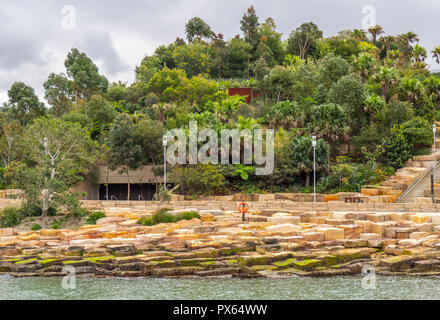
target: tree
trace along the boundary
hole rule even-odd
[[[311,109],[310,120],[307,127],[309,132],[317,136],[317,138],[322,138],[328,143],[333,143],[339,141],[344,135],[348,133],[349,129],[348,125],[347,116],[344,110],[340,105],[333,103],[329,103],[316,106]]]
[[[372,73],[374,69],[375,63],[374,56],[370,53],[360,53],[359,55],[354,58],[352,65],[353,69],[361,76],[363,84],[367,82],[369,77]]]
[[[255,10],[253,6],[252,6],[247,9],[247,11],[243,16],[240,22],[241,26],[240,28],[244,35],[244,40],[252,46],[250,47],[255,50],[258,44],[259,40],[259,35],[258,28],[259,24],[257,15]]]
[[[261,57],[256,61],[254,65],[253,72],[255,76],[255,79],[258,80],[262,79],[270,72],[270,68],[269,68],[265,58],[263,56],[259,56]]]
[[[319,65],[318,71],[318,75],[317,75],[319,83],[324,85],[326,88],[330,89],[330,87],[342,77],[348,74],[350,66],[348,62],[344,59],[331,53],[327,54],[321,61]]]
[[[195,17],[191,19],[186,23],[185,28],[186,36],[188,41],[191,42],[195,39],[211,38],[213,34],[213,33],[209,25],[203,21],[200,17]]]
[[[387,137],[383,139],[381,145],[378,146],[378,159],[382,161],[385,165],[390,166],[396,169],[403,167],[407,161],[411,158],[412,145],[408,144],[403,134],[395,127],[391,131],[391,136]]]
[[[412,54],[415,61],[417,63],[424,62],[427,57],[427,50],[421,46],[417,44],[416,44],[413,49],[413,53]]]
[[[265,62],[271,66],[273,66],[275,61],[274,59],[274,55],[272,51],[268,45],[266,44],[267,40],[264,36],[263,36],[260,41],[257,48],[256,52],[256,56],[260,58],[260,59],[263,58]]]
[[[39,101],[37,96],[34,91],[34,89],[22,82],[15,82],[8,91],[8,95],[9,99],[8,104],[3,105],[1,112],[2,111],[6,113],[9,119],[18,120],[23,125],[29,124],[32,120],[45,114],[46,109],[43,103]]]
[[[134,132],[136,144],[140,146],[141,150],[141,158],[142,164],[155,164],[162,159],[162,152],[163,148],[162,143],[163,136],[165,133],[165,128],[161,122],[152,120],[145,116],[139,116],[134,117]]]
[[[72,84],[64,74],[57,74],[51,73],[48,78],[44,83],[43,86],[45,90],[45,97],[48,102],[52,107],[51,112],[57,117],[59,117],[70,110],[72,103]]]
[[[249,75],[249,61],[252,57],[251,55],[252,45],[242,39],[234,38],[227,42],[226,56],[226,60],[224,76],[234,78],[241,78]]]
[[[312,22],[304,23],[294,31],[291,32],[288,39],[288,47],[287,51],[293,54],[299,55],[301,59],[306,58],[315,48],[315,42],[323,36],[323,32],[318,29],[317,25]]]
[[[382,66],[374,76],[373,75],[374,79],[380,83],[382,88],[382,97],[384,101],[388,101],[387,98],[387,94],[390,87],[397,84],[399,81],[399,77],[398,73],[395,68],[392,67]]]
[[[128,183],[127,188],[128,193],[127,196],[127,200],[130,200],[130,180],[129,171],[138,169],[142,163],[142,151],[140,146],[136,142],[135,129],[131,117],[127,114],[119,114],[114,121],[109,132],[106,142],[110,149],[109,156],[110,154],[109,165],[110,170],[118,170],[120,174],[124,173],[126,174]]]
[[[289,151],[287,155],[287,163],[299,174],[306,174],[305,187],[310,188],[310,177],[313,170],[313,155],[312,138],[309,136],[297,136],[288,144]],[[317,172],[322,171],[327,168],[328,162],[329,148],[322,138],[317,141],[316,152],[316,168]]]
[[[98,140],[102,136],[109,130],[110,126],[117,114],[112,104],[99,95],[93,95],[85,107],[85,112],[87,116],[88,116],[92,123],[92,127],[90,129],[90,135],[94,140]]]
[[[272,106],[267,112],[265,116],[266,121],[268,121],[271,127],[274,126],[275,128],[282,127],[286,129],[293,127],[301,127],[305,119],[305,114],[303,110],[299,107],[297,103],[292,101],[286,100],[287,101],[282,101]]]
[[[198,75],[204,73],[208,73],[208,57],[207,50],[206,46],[199,42],[195,42],[187,45],[176,47],[173,54],[174,60],[175,58],[177,68],[185,70],[187,76],[190,77]]]
[[[224,66],[225,68],[227,52],[226,47],[226,43],[223,38],[223,34],[219,33],[220,34],[214,35],[209,47],[209,70],[213,76],[220,78],[222,77]]]
[[[440,46],[436,47],[433,51],[432,49],[432,56],[436,61],[437,64],[440,64]]]
[[[381,26],[377,25],[374,26],[369,28],[368,31],[371,35],[372,37],[372,41],[375,46],[377,42],[377,37],[382,34],[384,33],[383,28]]]
[[[273,100],[277,103],[282,100],[287,100],[292,99],[294,94],[293,89],[295,82],[295,72],[293,69],[279,66],[274,67],[268,75],[263,79],[262,86],[266,96],[267,97]]]
[[[73,81],[73,89],[75,93],[76,105],[78,108],[78,98],[82,98],[87,102],[88,100],[93,94],[103,92],[107,89],[109,83],[105,77],[99,74],[98,68],[86,54],[81,52],[77,48],[72,48],[68,54],[64,64],[67,70],[67,74]]]
[[[276,31],[276,24],[272,18],[267,18],[264,23],[263,23],[258,27],[258,31],[260,36],[259,47],[264,38],[264,44],[269,48],[273,58],[270,60],[267,59],[267,57],[264,57],[269,65],[273,65],[272,63],[272,59],[279,64],[283,61],[285,53],[284,50],[281,38],[282,34]],[[257,49],[256,56],[257,60],[261,55],[258,51],[258,47]]]
[[[379,111],[383,109],[385,105],[385,101],[379,96],[373,93],[373,94],[368,95],[365,100],[365,105],[364,110],[369,116],[370,123],[372,123],[374,119],[374,115]]]
[[[26,203],[39,207],[43,216],[47,215],[49,208],[72,203],[71,194],[68,189],[82,179],[96,158],[95,148],[96,146],[90,138],[88,132],[77,123],[68,122],[55,118],[38,118],[26,129],[23,139],[23,147],[26,151],[28,162],[36,165],[22,166],[18,173],[19,186],[25,190]]]
[[[413,151],[422,148],[430,147],[432,144],[433,136],[432,127],[430,123],[425,119],[421,117],[415,117],[401,124],[398,129],[403,135],[408,143],[413,146]]]
[[[0,155],[2,162],[2,167],[7,167],[12,163],[10,162],[16,161],[19,155],[20,148],[17,147],[21,138],[22,132],[23,129],[18,120],[13,120],[9,121],[5,113],[0,113]]]

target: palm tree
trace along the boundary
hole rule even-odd
[[[414,58],[416,63],[424,62],[427,57],[427,50],[423,47],[417,44],[416,44],[413,49],[413,53],[412,54]]]
[[[376,26],[369,28],[368,31],[370,33],[372,37],[372,41],[375,46],[377,42],[377,36],[384,33],[383,28],[381,26],[377,25]]]
[[[391,46],[396,40],[397,39],[393,36],[390,35],[383,37],[385,43],[385,47],[387,52],[389,51]]]
[[[385,101],[381,97],[376,95],[373,93],[366,98],[365,103],[364,110],[369,116],[370,123],[372,123],[374,118],[375,113],[380,110],[385,106]]]
[[[311,112],[310,121],[307,127],[309,132],[316,135],[318,138],[322,138],[328,143],[333,143],[341,140],[344,135],[349,132],[347,117],[345,110],[339,105],[334,103],[329,103],[316,106],[314,106]]]
[[[393,85],[397,84],[399,81],[399,77],[398,73],[395,68],[392,67],[382,66],[374,76],[375,80],[379,82],[381,84],[382,88],[382,97],[385,102],[387,101],[387,93],[389,88]]]
[[[373,71],[375,63],[373,54],[368,53],[361,53],[357,58],[356,56],[353,62],[353,69],[358,72],[362,79],[362,83],[366,83],[371,72]]]
[[[431,51],[433,55],[432,56],[435,60],[436,58],[436,63],[439,64],[440,64],[440,46],[437,47],[433,50]]]
[[[408,43],[412,44],[416,42],[418,43],[420,39],[419,39],[418,35],[411,31],[408,32],[402,35],[407,42]]]
[[[299,174],[305,173],[306,176],[305,187],[308,188],[310,187],[310,178],[313,171],[313,155],[312,138],[309,136],[297,136],[290,142],[290,146],[288,156],[288,161],[291,168],[295,168],[296,173]],[[317,141],[316,152],[316,171],[321,171],[326,168],[328,164],[329,147],[322,138]]]
[[[353,33],[354,38],[360,41],[365,41],[367,39],[366,34],[366,32],[362,29],[355,29],[354,28]]]

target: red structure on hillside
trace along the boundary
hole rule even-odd
[[[229,88],[228,91],[228,95],[231,96],[238,95],[243,96],[247,96],[246,99],[246,103],[249,104],[252,100],[254,98],[258,96],[259,95],[255,92],[253,92],[252,88]]]

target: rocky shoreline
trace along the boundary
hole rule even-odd
[[[383,212],[379,213],[370,212],[284,211],[266,209],[249,213],[245,222],[241,221],[241,215],[234,211],[189,209],[169,211],[173,214],[197,210],[201,219],[184,220],[174,223],[163,223],[152,226],[138,225],[139,218],[151,216],[154,211],[123,208],[106,208],[106,217],[98,220],[96,225],[85,225],[76,230],[43,230],[27,232],[19,232],[11,228],[0,230],[0,274],[9,274],[16,277],[59,277],[67,275],[66,266],[73,266],[76,275],[87,277],[155,277],[174,278],[197,277],[226,277],[247,278],[299,276],[326,277],[362,274],[365,266],[374,267],[375,274],[387,276],[405,275],[424,276],[440,276],[440,213]]]

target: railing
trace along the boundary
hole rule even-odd
[[[404,198],[420,181],[426,177],[428,173],[429,173],[433,170],[433,166],[431,166],[428,168],[412,182],[410,186],[398,197],[398,201]],[[438,162],[436,166],[437,169],[440,165],[440,162]],[[435,177],[434,178],[435,180]]]

